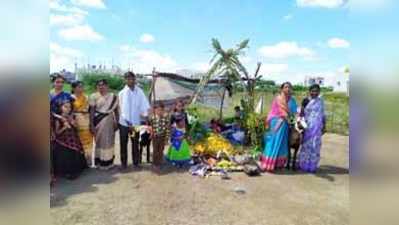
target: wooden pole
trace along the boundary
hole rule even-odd
[[[226,87],[224,87],[223,93],[220,106],[219,116],[219,120],[221,120],[223,115],[223,110],[224,102],[226,91]]]
[[[154,66],[152,73],[152,80],[153,78],[152,87],[152,103],[154,106],[156,99],[156,94],[155,85],[157,78],[156,68]]]

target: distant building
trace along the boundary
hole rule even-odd
[[[75,63],[75,72],[77,75],[85,73],[108,73],[114,75],[121,75],[126,71],[123,71],[120,67],[116,65],[112,65],[111,68],[107,68],[106,65],[101,64],[99,65],[95,65],[87,64],[86,66],[78,67],[77,63],[76,65]]]
[[[305,80],[305,86],[310,86],[316,84],[321,85],[319,86],[324,86],[325,82],[325,78],[323,77],[318,76],[316,77],[306,77]]]
[[[305,78],[304,85],[306,86],[310,86],[314,84],[318,84],[322,87],[332,87],[334,92],[344,92],[348,93],[349,91],[349,80],[346,74],[338,74],[334,76],[329,76],[326,78],[322,76],[310,76]]]

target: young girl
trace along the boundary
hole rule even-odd
[[[186,112],[185,113],[184,104],[182,101],[178,101],[175,105],[175,107],[171,116],[171,124],[173,127],[176,123],[177,118],[182,118],[184,121],[186,129],[187,128],[189,127],[188,116]]]
[[[191,159],[191,154],[188,143],[185,139],[186,128],[186,124],[184,116],[176,116],[174,122],[174,126],[172,127],[171,136],[171,145],[168,151],[166,158],[166,160],[177,166],[181,168],[182,167],[187,164],[188,164]]]
[[[153,152],[153,163],[155,167],[159,168],[162,163],[164,149],[165,147],[165,140],[167,140],[168,131],[169,127],[169,119],[167,114],[164,109],[164,105],[160,104],[159,106],[154,106],[154,111],[150,119],[150,123],[152,128]]]
[[[56,176],[62,176],[68,179],[74,179],[78,177],[83,170],[87,167],[86,161],[83,150],[83,148],[78,135],[76,126],[77,124],[75,119],[72,113],[72,104],[68,101],[60,104],[59,107],[59,113],[55,117],[55,144],[53,151],[54,156],[53,160],[53,164],[54,172]]]

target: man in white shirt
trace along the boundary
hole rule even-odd
[[[133,130],[133,126],[140,126],[142,119],[146,120],[150,106],[147,98],[141,88],[136,85],[136,77],[134,73],[129,71],[124,74],[126,84],[124,88],[119,92],[120,116],[119,120],[120,136],[120,155],[121,159],[122,169],[126,169],[128,156],[127,151],[127,146],[130,133],[131,135],[132,149],[132,153],[133,165],[137,167],[139,166],[140,153],[139,152],[139,132]]]

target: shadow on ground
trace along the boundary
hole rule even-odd
[[[336,181],[333,175],[344,175],[349,174],[349,170],[347,168],[339,167],[328,165],[324,165],[320,166],[316,173],[308,173],[298,170],[297,171],[289,170],[283,169],[285,170],[277,171],[274,173],[277,175],[301,175],[310,174],[320,178],[325,179],[331,182],[332,182]]]
[[[95,169],[88,169],[81,174],[77,179],[73,180],[68,180],[61,178],[57,178],[55,185],[51,188],[50,193],[50,207],[60,207],[66,205],[69,197],[77,194],[89,192],[95,192],[99,189],[94,185],[103,184],[109,184],[115,182],[118,178],[114,176],[119,172],[116,168],[107,171],[103,171]]]

